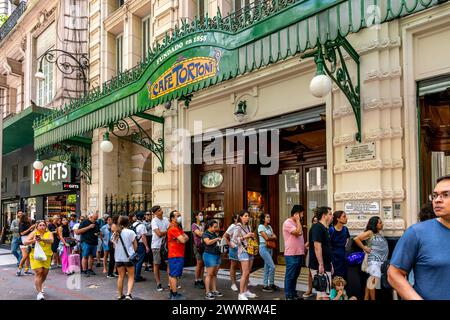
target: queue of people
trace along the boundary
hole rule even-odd
[[[442,243],[450,239],[450,175],[439,179],[431,196],[432,206],[422,209],[419,218],[420,222],[410,227],[400,239],[389,262],[389,247],[387,239],[383,235],[383,220],[377,216],[370,217],[364,230],[352,239],[347,226],[347,217],[344,211],[334,211],[328,207],[315,208],[307,243],[304,239],[304,220],[305,210],[302,205],[294,205],[288,219],[283,222],[282,233],[286,266],[284,281],[284,292],[286,300],[300,300],[311,296],[314,288],[317,300],[356,300],[347,294],[349,252],[356,246],[362,253],[361,270],[367,274],[364,300],[377,300],[376,291],[388,283],[404,299],[449,299],[450,278],[447,271],[450,266],[450,253]],[[134,283],[143,281],[141,274],[144,264],[151,265],[155,278],[157,291],[163,291],[160,270],[163,263],[167,265],[169,300],[184,300],[184,296],[178,292],[185,263],[185,252],[189,237],[184,231],[182,225],[182,214],[176,210],[171,211],[167,220],[160,206],[154,206],[146,213],[141,212],[134,216],[106,217],[102,227],[96,212],[84,217],[56,218],[50,223],[43,221],[33,222],[20,210],[11,226],[13,233],[12,249],[18,262],[17,276],[21,276],[24,268],[26,274],[34,274],[38,300],[46,299],[42,289],[52,263],[61,261],[63,272],[68,275],[74,272],[70,265],[72,256],[81,255],[81,272],[87,277],[95,274],[93,264],[97,255],[99,238],[102,244],[103,257],[103,272],[109,278],[117,278],[118,300],[131,300]],[[192,227],[193,250],[196,261],[194,287],[205,291],[205,299],[212,300],[223,296],[217,282],[217,278],[224,254],[229,254],[231,289],[236,292],[238,301],[256,298],[258,294],[249,290],[249,280],[255,258],[259,255],[264,263],[263,291],[270,292],[281,290],[275,284],[275,267],[273,252],[279,244],[278,238],[271,226],[270,214],[261,214],[258,229],[252,230],[249,211],[243,210],[233,216],[233,222],[222,235],[219,229],[219,222],[213,219],[206,220],[202,211],[194,211]],[[297,283],[304,261],[308,267],[308,288],[301,298],[297,291]],[[241,276],[238,282],[235,274],[239,268]],[[124,283],[127,275],[126,295],[124,293]]]

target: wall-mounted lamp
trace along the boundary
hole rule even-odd
[[[236,118],[239,122],[242,122],[245,118],[247,114],[247,105],[245,100],[239,102],[235,110],[234,114]]]
[[[100,145],[100,149],[104,152],[108,153],[112,152],[112,151],[114,147],[112,143],[109,138],[109,131],[105,132],[103,136],[103,140]]]
[[[324,67],[324,63],[323,57],[320,50],[319,56],[316,61],[317,69],[315,77],[311,80],[310,85],[310,90],[313,96],[318,97],[316,98],[321,98],[327,95],[331,92],[332,86],[332,81],[329,76],[325,74]]]
[[[44,166],[43,162],[39,160],[39,155],[37,155],[36,159],[33,163],[33,168],[36,170],[42,170]]]

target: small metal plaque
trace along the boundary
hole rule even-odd
[[[345,203],[344,207],[344,211],[348,214],[379,214],[380,212],[380,202],[378,201],[369,200],[367,201],[349,201]]]
[[[374,160],[376,157],[375,144],[373,141],[372,143],[358,144],[359,145],[347,146],[345,148],[345,161],[348,162],[353,162],[369,160]]]

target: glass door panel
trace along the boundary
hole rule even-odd
[[[298,170],[284,170],[279,176],[279,230],[280,235],[278,235],[280,252],[284,252],[283,229],[283,224],[286,219],[290,217],[290,213],[292,208],[294,204],[300,204],[300,175]]]
[[[328,206],[327,197],[327,171],[324,166],[319,167],[306,168],[306,184],[307,196],[306,200],[307,220],[308,231],[310,229],[312,217],[314,216],[313,209],[323,206]]]

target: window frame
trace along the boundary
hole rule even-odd
[[[116,36],[115,41],[115,52],[116,60],[115,58],[116,69],[116,73],[118,74],[122,72],[123,72],[123,33],[119,34],[121,35]],[[120,45],[120,49],[119,47]]]
[[[148,49],[152,47],[151,39],[152,31],[151,24],[151,20],[152,16],[148,15],[142,19],[141,27],[142,37],[142,55],[143,59],[146,59],[148,55]],[[147,26],[145,25],[147,22]]]
[[[42,61],[42,71],[45,75],[45,79],[41,80],[36,79],[37,82],[36,87],[36,100],[38,106],[44,107],[52,102],[54,98],[55,94],[55,64],[48,62],[45,58]],[[47,51],[53,48],[55,46],[51,46]],[[38,62],[38,69],[40,65]]]

